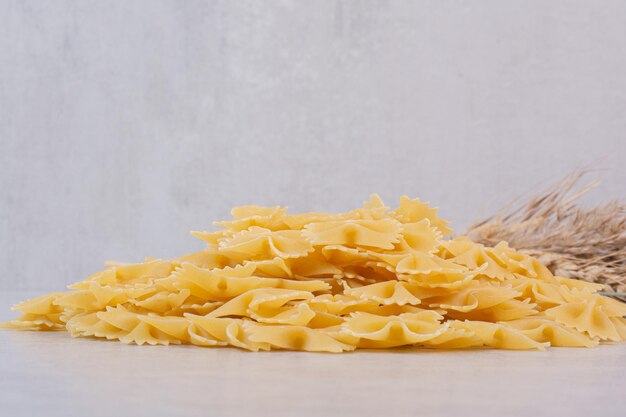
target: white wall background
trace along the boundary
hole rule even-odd
[[[105,259],[140,261],[144,256],[171,257],[203,247],[187,234],[190,229],[207,229],[212,220],[226,217],[231,206],[248,203],[289,205],[295,211],[348,209],[360,204],[373,191],[393,203],[402,193],[432,201],[458,230],[517,194],[533,190],[583,164],[602,166],[603,186],[590,198],[623,197],[626,181],[626,2],[620,1],[264,1],[0,1],[0,289],[59,289],[96,271]]]

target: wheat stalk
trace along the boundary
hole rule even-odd
[[[582,187],[579,183],[588,171],[583,170],[574,172],[543,192],[525,201],[516,200],[499,210],[492,216],[474,224],[468,229],[467,234],[475,241],[492,246],[503,240],[515,248],[536,257],[555,274],[560,276],[605,284],[606,290],[616,296],[625,297],[626,289],[626,204],[616,200],[588,209],[583,208],[577,203],[580,197],[598,184],[597,180]]]

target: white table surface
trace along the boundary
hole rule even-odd
[[[252,353],[232,348],[203,348],[190,346],[142,347],[91,339],[75,339],[63,332],[0,331],[0,416],[171,416],[176,415],[239,416],[393,416],[397,415],[452,416],[626,416],[626,344],[602,346],[594,349],[554,348],[546,352],[483,350],[461,351],[409,350],[385,351],[360,351],[344,354],[325,354],[277,351]],[[8,310],[12,303],[34,295],[30,293],[5,293],[0,295],[0,321],[14,317]]]

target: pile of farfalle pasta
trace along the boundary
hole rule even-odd
[[[24,315],[4,326],[29,329],[66,330],[73,336],[95,337],[139,344],[191,344],[199,346],[232,346],[253,351],[279,349],[331,352],[351,351],[357,348],[389,348],[409,346],[444,349],[482,347],[509,349],[544,349],[549,345],[591,347],[606,341],[623,341],[626,337],[626,304],[596,293],[602,285],[558,277],[533,258],[516,251],[503,242],[492,248],[475,243],[465,237],[444,239],[451,231],[427,203],[403,197],[395,210],[388,209],[375,194],[363,207],[343,214],[312,213],[288,214],[286,208],[249,206],[232,209],[233,220],[215,223],[223,229],[215,232],[192,232],[207,244],[203,251],[170,260],[150,259],[138,264],[113,264],[85,280],[69,286],[70,291],[52,293],[18,304],[13,308]]]

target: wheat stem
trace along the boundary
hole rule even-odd
[[[501,241],[506,241],[513,247],[536,257],[550,269],[555,275],[604,284],[610,295],[617,297],[626,297],[626,204],[619,201],[613,201],[587,209],[580,207],[577,202],[579,198],[597,185],[597,180],[583,187],[578,184],[588,171],[580,170],[567,176],[546,190],[524,201],[517,199],[500,209],[492,216],[476,223],[468,229],[467,235],[475,241],[490,246],[494,246]]]

